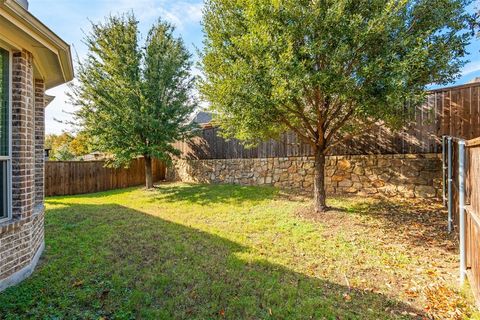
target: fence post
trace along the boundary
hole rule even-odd
[[[447,156],[448,157],[447,164],[448,168],[447,169],[447,187],[448,197],[447,201],[448,211],[448,233],[452,232],[452,218],[453,204],[452,183],[453,168],[452,159],[452,137],[448,137],[447,140],[447,149],[448,147]]]
[[[443,205],[446,206],[447,204],[447,200],[446,189],[447,191],[446,184],[446,171],[448,167],[447,168],[446,157],[446,137],[444,134],[442,137],[442,179],[443,181],[442,185],[443,191],[442,189]]]
[[[458,143],[459,161],[459,191],[459,221],[460,259],[460,283],[463,284],[465,279],[466,265],[465,238],[466,238],[465,217],[465,167],[464,169],[465,161],[465,141],[461,139]]]

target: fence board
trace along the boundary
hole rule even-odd
[[[466,152],[466,176],[465,197],[467,206],[466,207],[466,221],[470,224],[467,228],[466,243],[467,268],[469,268],[469,279],[476,297],[477,301],[480,301],[480,257],[479,253],[480,247],[480,194],[480,142],[471,140],[467,143]]]
[[[415,153],[422,153],[441,152],[441,135],[448,135],[466,139],[471,139],[480,135],[480,82],[430,91],[424,104],[408,112],[409,106],[405,106],[405,127],[397,132],[393,132],[387,128],[379,126],[372,131],[334,148],[331,154],[336,155]],[[220,129],[209,127],[203,129],[199,136],[184,142],[176,142],[176,146],[181,152],[183,158],[192,159],[214,159],[249,158],[282,157],[291,156],[313,156],[312,148],[292,132],[283,133],[278,140],[272,140],[263,142],[253,149],[246,149],[237,139],[225,140],[219,134]]]
[[[465,253],[467,274],[478,304],[480,301],[480,138],[477,138],[466,141],[465,146],[465,223]],[[452,215],[456,231],[461,233],[460,226],[459,189],[459,140],[454,138],[452,152],[452,161],[447,165],[453,169],[452,182],[452,197],[451,201]],[[465,132],[471,132],[470,128],[464,126]],[[468,99],[463,100],[468,102]]]
[[[105,162],[101,161],[47,161],[45,165],[45,196],[69,195],[90,193],[141,185],[145,183],[145,170],[143,158],[139,158],[132,161],[129,168],[114,169],[105,167]],[[152,168],[154,181],[165,180],[166,169],[165,164],[161,161],[154,159],[152,162]]]

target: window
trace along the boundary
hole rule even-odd
[[[0,221],[8,218],[10,211],[10,165],[10,103],[10,90],[9,86],[10,80],[10,52],[0,48]]]

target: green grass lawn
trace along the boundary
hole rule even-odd
[[[322,216],[310,215],[307,200],[281,194],[272,188],[208,185],[164,184],[152,192],[137,188],[81,196],[48,198],[45,226],[46,250],[39,266],[29,280],[0,294],[0,319],[318,319],[400,319],[421,318],[429,314],[465,317],[470,314],[471,306],[462,293],[455,290],[457,263],[456,243],[445,231],[445,215],[436,204],[398,203],[356,198],[333,198],[329,204],[337,209]],[[436,301],[440,295],[449,302]]]

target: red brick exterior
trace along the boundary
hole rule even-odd
[[[45,86],[44,81],[37,79],[35,81],[35,206],[42,206],[44,201],[44,151],[45,129],[44,125],[45,119]]]
[[[12,220],[0,224],[0,291],[5,288],[18,282],[31,273],[44,246],[44,235],[43,231],[44,209],[43,205],[44,157],[43,153],[44,137],[44,108],[45,104],[44,95],[45,88],[43,80],[34,80],[33,61],[32,54],[26,51],[13,53],[12,71]]]

